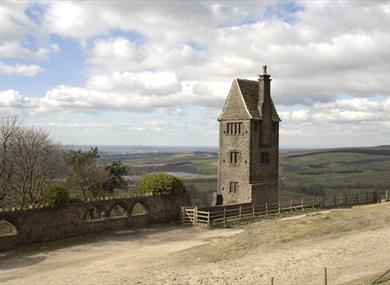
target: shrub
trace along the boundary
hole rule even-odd
[[[143,193],[147,194],[151,193],[155,195],[166,195],[185,192],[185,187],[183,183],[180,179],[175,176],[164,173],[153,173],[144,176],[140,182],[140,188]]]
[[[51,205],[57,207],[61,207],[66,205],[69,201],[70,200],[69,193],[65,187],[61,185],[57,184],[51,184],[47,187],[46,187],[42,194],[43,201],[50,204]]]

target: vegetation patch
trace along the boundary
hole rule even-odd
[[[141,191],[145,194],[162,195],[167,195],[171,194],[182,193],[186,191],[185,187],[183,183],[180,179],[175,176],[164,173],[153,173],[144,176],[140,182],[140,187]]]

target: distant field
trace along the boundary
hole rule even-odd
[[[326,195],[337,195],[347,193],[362,193],[366,192],[390,190],[390,146],[385,146],[371,148],[345,148],[311,151],[293,151],[281,153],[279,161],[280,168],[279,177],[279,200],[285,200],[307,198]],[[217,164],[218,156],[216,152],[197,152],[169,153],[144,153],[130,154],[122,158],[122,162],[129,167],[130,171],[129,175],[143,175],[147,173],[160,171],[196,174],[199,176],[181,177],[192,196],[193,204],[200,206],[207,206],[214,203],[217,184]]]

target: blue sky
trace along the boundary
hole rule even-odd
[[[324,147],[389,144],[390,134],[389,62],[390,24],[390,3],[357,1],[352,7],[348,1],[227,1],[223,2],[203,1],[128,1],[9,2],[3,1],[0,6],[0,108],[3,115],[17,114],[25,124],[46,129],[56,141],[66,144],[213,146],[218,145],[218,126],[216,121],[233,79],[238,78],[256,79],[262,65],[267,64],[272,78],[272,95],[282,119],[280,143],[282,147]]]

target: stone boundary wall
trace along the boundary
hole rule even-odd
[[[0,211],[0,221],[4,220],[12,224],[17,230],[17,235],[0,236],[0,251],[10,250],[18,245],[62,239],[83,234],[110,231],[125,229],[131,227],[139,227],[154,223],[163,223],[178,220],[180,207],[191,204],[189,194],[185,193],[183,194],[164,196],[139,196],[127,198],[109,198],[98,200],[75,203],[61,208],[56,208],[10,209]],[[127,216],[114,217],[110,217],[110,213],[113,208],[118,205],[127,211]],[[133,206],[139,203],[144,206],[146,213],[141,215],[132,215]],[[86,219],[91,210],[102,214],[98,218],[92,219]]]

